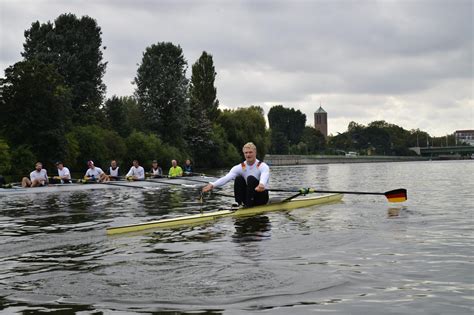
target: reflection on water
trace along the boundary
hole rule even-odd
[[[472,314],[473,262],[472,258],[474,186],[472,161],[355,164],[273,167],[271,185],[275,188],[311,187],[335,190],[384,191],[401,187],[408,188],[410,200],[402,204],[389,204],[383,196],[346,195],[341,203],[243,218],[223,218],[206,224],[111,237],[104,235],[106,227],[177,216],[215,210],[232,202],[229,198],[211,195],[202,206],[198,201],[199,189],[194,187],[173,187],[147,190],[120,189],[34,195],[0,196],[0,311],[30,313],[51,312],[68,314],[74,312],[147,312],[159,314],[196,313],[204,314],[268,312],[274,314],[306,314],[314,312],[391,314]]]
[[[271,223],[268,217],[264,215],[257,216],[248,218],[239,218],[235,220],[235,232],[232,236],[235,242],[245,242],[260,241],[271,238],[270,229],[271,231]]]

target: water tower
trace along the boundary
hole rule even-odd
[[[328,130],[327,119],[327,112],[320,106],[318,110],[314,113],[314,117],[315,129],[319,130],[327,139]]]

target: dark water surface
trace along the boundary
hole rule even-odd
[[[308,314],[322,312],[338,314],[472,314],[474,310],[474,262],[473,255],[474,161],[448,161],[363,164],[339,164],[272,168],[272,188],[307,187],[336,190],[385,191],[402,187],[407,188],[409,200],[401,204],[391,204],[382,196],[346,195],[341,203],[284,212],[278,212],[242,219],[226,218],[204,225],[113,237],[105,236],[105,227],[141,222],[162,217],[196,213],[200,207],[196,200],[199,189],[175,187],[145,191],[131,188],[34,195],[0,196],[0,312],[29,314],[47,312],[58,314],[116,313],[154,312],[158,314],[202,313],[211,314]],[[230,202],[224,197],[214,197],[206,202],[203,210],[213,210]]]

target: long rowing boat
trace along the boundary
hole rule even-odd
[[[198,187],[201,185],[206,185],[208,181],[213,181],[215,178],[199,176],[190,176],[189,180],[188,182],[187,177],[175,178],[171,179],[167,178],[151,179],[143,181],[113,181],[105,183],[88,183],[84,184],[80,183],[66,184],[54,184],[46,186],[30,188],[24,188],[15,186],[11,188],[0,188],[0,196],[5,195],[32,194],[57,193],[89,190],[106,189],[129,188],[150,188],[150,189],[163,187],[167,187],[174,185],[185,187],[189,184],[189,187]],[[202,184],[198,183],[202,180]]]
[[[308,207],[316,205],[325,204],[340,201],[344,195],[341,194],[332,194],[328,195],[294,199],[287,201],[276,202],[250,208],[239,208],[235,210],[220,210],[212,212],[198,214],[164,219],[136,224],[107,228],[106,231],[107,235],[111,235],[124,233],[135,232],[151,229],[162,228],[172,228],[181,226],[201,223],[215,220],[220,218],[232,216],[234,217],[243,216],[249,216],[272,211],[285,210],[289,210]]]

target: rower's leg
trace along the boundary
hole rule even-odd
[[[255,189],[259,184],[259,180],[253,176],[248,176],[247,179],[247,193],[246,191],[247,199],[245,203],[246,207],[250,207],[267,204],[269,199],[268,191],[266,190],[263,192],[259,192],[255,191]]]
[[[266,190],[262,192],[255,192],[254,203],[255,206],[260,205],[264,205],[268,203],[269,201],[269,195],[268,190]]]
[[[25,187],[30,187],[32,183],[31,182],[29,178],[25,177],[23,177],[22,180],[22,187],[27,188]]]
[[[235,200],[239,205],[244,204],[246,203],[247,187],[247,185],[245,179],[241,176],[239,176],[235,178],[234,183],[234,194]]]
[[[36,179],[31,182],[31,187],[39,187],[43,185],[43,182],[40,180]]]

